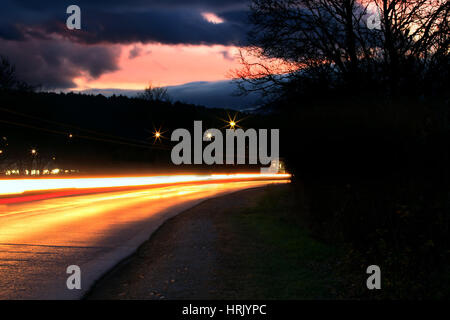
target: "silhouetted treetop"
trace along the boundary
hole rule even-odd
[[[171,99],[168,93],[167,88],[161,87],[156,87],[154,86],[150,83],[145,89],[143,92],[138,95],[138,98],[149,101],[164,102],[171,102]]]
[[[15,64],[14,66],[7,57],[0,55],[0,90],[9,90],[30,91],[34,91],[38,86],[33,86],[28,84],[24,81],[17,79]]]
[[[254,89],[270,91],[297,79],[307,77],[330,83],[339,83],[359,91],[365,84],[382,83],[388,95],[397,95],[405,79],[412,82],[423,81],[431,74],[441,78],[448,68],[449,34],[449,2],[442,0],[371,0],[367,1],[343,0],[253,0],[251,7],[251,21],[254,29],[249,33],[249,45],[241,53],[242,68],[235,73],[236,78],[249,82],[254,85]]]

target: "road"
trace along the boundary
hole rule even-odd
[[[145,188],[84,194],[5,204],[0,203],[0,299],[80,299],[100,277],[123,259],[130,255],[167,219],[209,198],[245,189],[262,186],[271,183],[286,183],[287,180],[211,182],[207,184],[196,182],[180,185],[151,186]],[[82,290],[68,290],[66,284],[66,268],[70,265],[78,265],[81,269]]]

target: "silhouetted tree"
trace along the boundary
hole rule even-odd
[[[148,87],[144,90],[144,92],[138,95],[138,99],[139,98],[150,101],[165,102],[171,102],[171,99],[168,93],[167,88],[161,87],[155,87],[150,83]]]
[[[443,65],[448,66],[449,30],[448,22],[449,4],[446,0],[371,0],[367,1],[345,0],[253,0],[250,18],[254,28],[249,35],[249,45],[241,51],[240,59],[243,67],[235,72],[235,77],[253,85],[250,89],[242,84],[241,89],[271,92],[305,77],[328,83],[341,84],[356,91],[372,81],[382,82],[386,92],[396,95],[398,88],[405,76],[411,78],[412,73],[416,77],[413,81],[424,79],[426,73],[436,68],[442,70]]]
[[[16,81],[15,70],[15,66],[11,64],[9,60],[5,57],[4,56],[0,56],[0,89],[11,89],[15,87]]]
[[[34,91],[40,86],[34,86],[29,84],[24,81],[17,79],[15,66],[11,63],[7,57],[0,55],[0,90],[16,90],[29,92]]]

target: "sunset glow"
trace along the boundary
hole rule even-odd
[[[176,45],[154,44],[120,45],[119,70],[104,74],[97,79],[93,79],[86,76],[77,77],[74,81],[77,85],[76,90],[95,88],[101,89],[116,88],[134,90],[142,90],[150,81],[158,86],[169,86],[198,81],[215,81],[228,79],[229,71],[239,67],[239,63],[234,57],[238,52],[238,47],[218,45],[211,46],[203,45]],[[134,57],[130,53],[138,48],[139,55]]]

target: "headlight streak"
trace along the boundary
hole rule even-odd
[[[288,179],[292,176],[289,174],[213,174],[211,175],[179,175],[157,176],[135,177],[116,177],[94,178],[74,178],[68,179],[64,178],[44,179],[20,179],[0,180],[0,196],[11,196],[27,193],[75,189],[79,190],[88,189],[98,189],[117,188],[155,186],[159,185],[188,183],[205,182],[212,182],[226,180],[234,181],[245,180]]]

